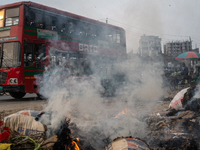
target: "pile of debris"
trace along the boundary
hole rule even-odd
[[[3,132],[0,133],[0,138],[2,137],[2,140],[0,142],[0,149],[6,150],[8,149],[17,150],[22,149],[26,149],[43,150],[41,149],[50,150],[95,150],[88,141],[86,134],[77,127],[75,123],[70,122],[69,118],[62,120],[60,127],[56,130],[51,130],[51,127],[48,126],[48,123],[44,124],[40,122],[43,122],[41,116],[47,119],[51,119],[51,113],[46,113],[39,111],[28,110],[24,110],[8,116],[2,115],[1,120],[1,127]],[[128,137],[121,137],[116,139],[112,142],[108,142],[104,150],[116,150],[127,149],[127,150],[132,148],[137,149],[150,150],[150,149],[146,142],[138,138]],[[2,136],[2,133],[6,133],[6,136]],[[2,111],[0,114],[4,114]],[[50,138],[46,138],[50,135]]]
[[[47,139],[46,132],[47,130],[51,130],[48,127],[37,120],[39,120],[38,118],[45,113],[38,111],[24,110],[11,115],[10,116],[4,117],[4,112],[0,112],[0,149],[9,149],[11,148],[12,150],[19,149],[32,149],[37,150],[42,149],[71,150],[79,150],[83,149],[80,144],[78,140],[73,138],[71,134],[71,130],[69,128],[70,123],[69,119],[65,120],[62,124],[59,130],[55,131],[55,135],[54,135]]]
[[[184,89],[177,93],[169,105],[169,108],[165,111],[149,115],[144,118],[147,124],[147,136],[142,140],[138,138],[128,137],[123,137],[117,138],[111,142],[107,142],[107,146],[103,150],[114,150],[137,149],[150,150],[151,148],[156,149],[170,149],[191,150],[200,149],[200,98],[194,98],[196,87],[190,87]],[[70,122],[70,118],[64,118],[61,122],[59,128],[53,131],[49,123],[45,122],[40,118],[44,118],[47,120],[51,120],[52,114],[51,112],[47,112],[27,110],[24,110],[5,117],[4,112],[0,112],[0,149],[31,149],[40,150],[44,149],[69,150],[96,150],[91,145],[87,138],[85,133],[78,128],[75,123]]]
[[[160,149],[171,149],[190,150],[199,149],[200,147],[200,99],[198,98],[194,98],[195,91],[196,87],[189,87],[191,88],[186,88],[179,92],[174,98],[171,102],[168,110],[158,113],[153,114],[145,119],[148,126],[147,131],[148,129],[148,135],[145,139],[150,146],[151,148]],[[182,93],[182,97],[181,95],[180,93]]]

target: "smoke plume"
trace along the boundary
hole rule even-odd
[[[88,140],[93,147],[97,149],[101,149],[115,138],[123,136],[136,136],[141,138],[145,136],[145,127],[146,125],[141,116],[147,115],[153,106],[162,95],[162,82],[161,73],[162,75],[161,67],[162,63],[142,60],[138,56],[133,59],[124,60],[121,62],[116,63],[111,67],[116,69],[108,69],[106,76],[115,88],[114,93],[110,95],[109,90],[105,91],[105,86],[102,86],[102,78],[100,77],[101,71],[105,71],[106,68],[100,69],[96,65],[91,65],[91,68],[94,73],[92,75],[79,77],[77,76],[73,76],[67,77],[68,72],[64,70],[62,65],[56,67],[50,71],[46,71],[43,78],[40,83],[40,93],[48,99],[48,103],[44,110],[44,111],[53,112],[52,116],[52,120],[50,120],[51,128],[55,130],[59,128],[62,120],[68,117],[80,129],[84,132]],[[116,74],[121,76],[116,79]]]

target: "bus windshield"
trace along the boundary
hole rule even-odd
[[[0,67],[3,68],[17,67],[21,65],[21,52],[20,43],[18,42],[11,42],[7,43],[1,43],[0,46]]]

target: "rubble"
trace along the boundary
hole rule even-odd
[[[128,137],[121,137],[117,138],[111,142],[110,140],[106,141],[107,145],[104,150],[118,149],[118,150],[131,148],[140,149],[153,149],[166,150],[164,149],[175,150],[173,149],[187,150],[200,149],[200,98],[194,98],[195,88],[193,87],[191,88],[185,88],[183,93],[179,102],[181,107],[170,107],[162,112],[158,112],[149,115],[142,118],[147,124],[146,129],[147,134],[143,140],[138,138]],[[3,127],[7,127],[9,135],[7,137],[0,141],[0,149],[4,146],[12,147],[12,149],[33,149],[35,148],[40,149],[73,150],[95,150],[89,141],[91,138],[86,137],[90,133],[85,133],[78,128],[75,123],[71,122],[69,118],[62,119],[60,127],[57,130],[52,132],[50,124],[51,116],[47,112],[27,110],[24,110],[3,118],[5,119],[0,119],[0,126],[4,125]],[[39,131],[38,128],[31,128],[35,124],[40,125],[42,132],[32,132],[35,131]],[[41,115],[46,115],[46,121],[40,120]],[[171,99],[164,97],[164,102],[169,101],[169,104]],[[26,132],[26,128],[31,129],[31,132]],[[31,127],[27,127],[26,124],[28,121]],[[0,138],[2,133],[2,126],[0,130]],[[23,124],[19,121],[22,120],[25,124]],[[87,116],[83,119],[91,118]],[[22,129],[23,127],[23,132],[18,129]],[[48,131],[48,138],[46,135]],[[99,132],[99,136],[101,135]]]
[[[147,128],[148,134],[148,135],[145,139],[151,148],[162,150],[167,149],[172,150],[170,149],[190,150],[195,150],[200,148],[200,144],[199,146],[200,140],[200,121],[200,116],[199,118],[200,112],[200,103],[199,99],[195,99],[193,98],[195,90],[195,88],[188,88],[183,97],[181,101],[182,108],[176,109],[172,108],[165,111],[161,113],[157,113],[153,115],[147,117],[146,122],[148,126]]]
[[[44,149],[49,150],[47,149],[66,150],[81,150],[81,147],[78,140],[73,138],[71,134],[71,130],[68,128],[70,123],[70,120],[65,120],[61,125],[60,129],[57,130],[54,135],[47,139],[46,133],[47,127],[43,124],[38,121],[40,116],[45,113],[43,113],[34,111],[21,111],[14,114],[7,116],[2,119],[0,118],[0,140],[1,138],[2,137],[4,138],[0,141],[0,149],[4,149],[5,147],[8,149],[12,148],[12,150],[19,149],[36,149],[34,150]],[[1,132],[4,133],[6,128],[7,129],[6,133],[9,133],[8,135],[4,136],[2,136]],[[1,127],[3,128],[3,132],[1,131]],[[48,130],[52,130],[49,127]],[[25,112],[29,112],[30,113],[23,113]],[[30,112],[33,112],[33,114],[31,113]],[[1,115],[3,114],[2,112]],[[34,117],[31,116],[36,116]]]

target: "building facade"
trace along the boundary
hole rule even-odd
[[[175,57],[182,53],[189,51],[192,51],[192,42],[190,41],[184,41],[182,42],[178,41],[176,42],[170,42],[165,44],[164,47],[164,54],[166,54],[168,56]]]
[[[141,38],[139,42],[139,55],[143,57],[149,56],[151,57],[155,57],[159,56],[162,52],[161,43],[161,38],[160,38],[157,36],[148,36],[145,35],[141,36]]]

